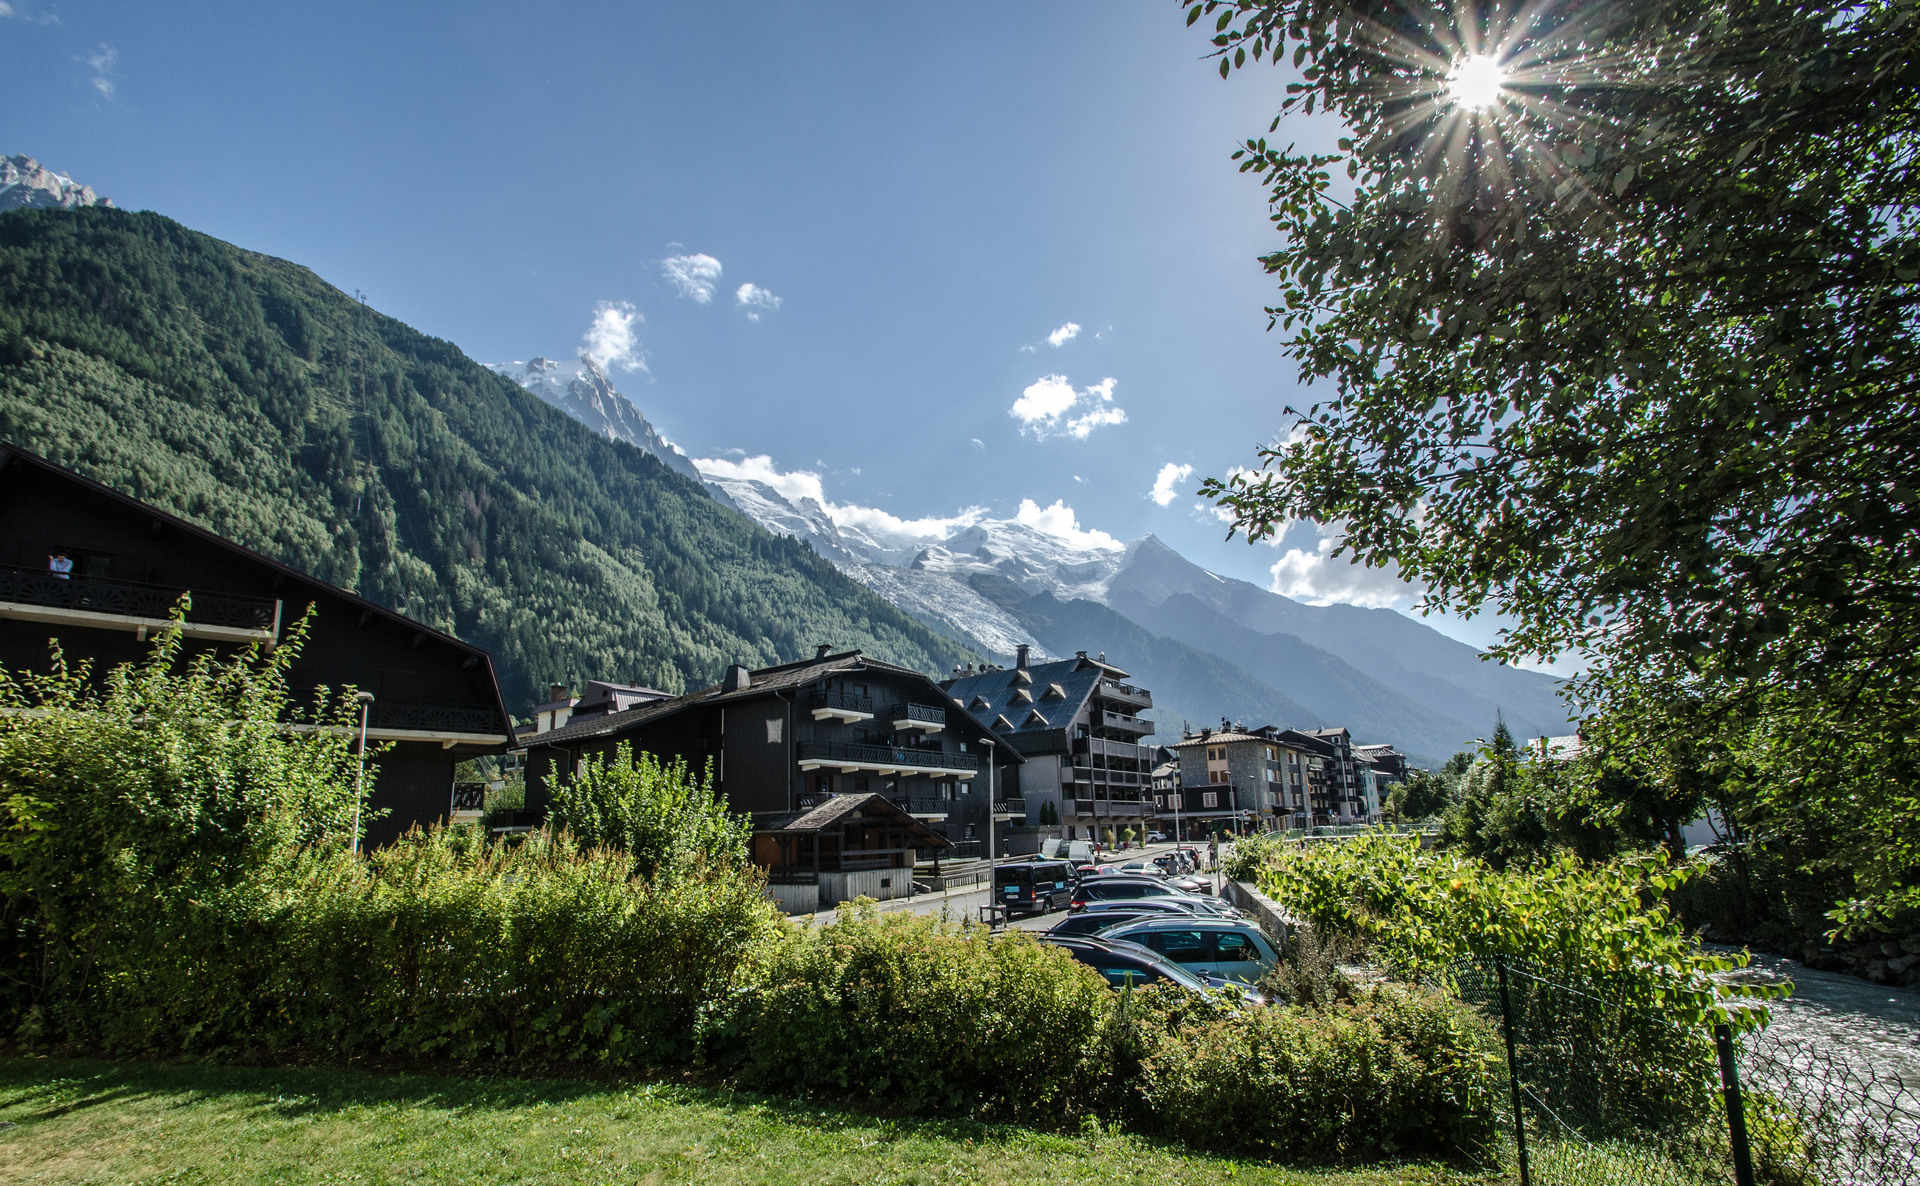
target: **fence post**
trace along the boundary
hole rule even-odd
[[[1725,1022],[1714,1025],[1714,1036],[1721,1076],[1722,1091],[1726,1112],[1736,1186],[1753,1186],[1755,1182],[1745,1121],[1742,1094],[1729,1026]]]
[[[1508,1063],[1510,1091],[1518,1156],[1520,1186],[1531,1186],[1529,1160],[1524,1129],[1524,1117],[1507,977],[1504,960],[1494,959],[1501,1004],[1503,1029]],[[1750,1178],[1739,1186],[1752,1186]]]

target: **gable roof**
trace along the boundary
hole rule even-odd
[[[784,824],[760,830],[764,832],[815,833],[837,830],[863,812],[876,811],[903,825],[916,839],[915,847],[945,847],[951,843],[949,839],[906,811],[882,794],[869,792],[858,794],[842,794],[830,796],[817,806]]]
[[[993,726],[1016,737],[1069,727],[1101,679],[1113,669],[1089,659],[1076,657],[1017,668],[1001,668],[958,677],[943,684],[950,696],[964,704],[968,713],[983,724],[1002,718],[1020,723]],[[1046,694],[1036,699],[1031,690],[1036,685],[1045,687]]]
[[[723,682],[673,698],[648,702],[626,710],[573,720],[558,729],[517,739],[521,746],[547,746],[613,736],[639,726],[654,723],[691,709],[747,701],[799,689],[838,674],[875,673],[922,683],[929,703],[960,709],[940,686],[921,671],[865,657],[857,650],[823,655],[749,671],[747,688],[730,690]],[[987,727],[963,711],[955,714],[972,722],[980,738],[1001,742]],[[1011,746],[999,745],[999,749],[1011,752]],[[1014,761],[1025,760],[1014,752]]]
[[[510,738],[514,731],[511,714],[507,711],[489,651],[368,600],[354,592],[328,583],[178,516],[141,501],[11,443],[0,440],[0,471],[12,464],[23,464],[78,486],[88,492],[192,538],[227,551],[295,583],[309,587],[344,602],[366,614],[383,618],[423,637],[436,641],[485,666],[487,683],[500,724],[502,737]]]

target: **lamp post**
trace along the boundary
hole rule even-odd
[[[986,853],[989,864],[989,875],[988,879],[990,900],[992,900],[994,878],[993,867],[995,856],[994,800],[995,794],[994,755],[996,742],[989,737],[985,742],[986,748],[988,784],[987,837],[987,848]]]
[[[365,749],[370,707],[376,697],[371,693],[363,690],[355,692],[355,699],[361,708],[361,717],[355,787],[355,802],[350,851],[357,854],[360,847],[360,827],[365,765]]]

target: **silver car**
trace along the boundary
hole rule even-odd
[[[1250,984],[1257,983],[1279,963],[1279,953],[1273,941],[1253,923],[1195,916],[1188,918],[1169,916],[1121,923],[1096,933],[1104,940],[1129,942],[1149,948],[1176,965],[1203,977],[1235,980]]]

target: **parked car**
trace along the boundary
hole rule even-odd
[[[1003,863],[996,866],[994,872],[994,900],[1005,906],[1009,913],[1048,913],[1065,908],[1072,900],[1074,883],[1078,880],[1073,867],[1069,862],[1040,860]]]
[[[1142,898],[1142,899],[1090,902],[1055,924],[1047,933],[1064,935],[1081,934],[1094,934],[1106,928],[1143,919],[1168,917],[1187,918],[1213,918],[1220,917],[1209,911],[1198,909],[1188,900],[1180,898]]]
[[[1092,902],[1134,900],[1152,898],[1169,898],[1192,904],[1193,910],[1238,917],[1238,911],[1218,899],[1184,893],[1165,879],[1133,875],[1108,875],[1084,878],[1077,884],[1070,910],[1079,911]]]
[[[1200,894],[1213,892],[1213,886],[1208,880],[1183,874],[1170,873],[1152,860],[1141,859],[1109,867],[1108,873],[1128,874],[1166,879],[1185,893]]]
[[[1163,916],[1131,920],[1098,931],[1096,936],[1112,941],[1128,941],[1148,948],[1197,975],[1256,983],[1279,963],[1279,953],[1271,939],[1252,923],[1194,917]]]
[[[1152,831],[1147,834],[1147,843],[1164,843],[1168,838],[1165,834],[1159,831]]]
[[[1173,963],[1148,949],[1129,942],[1116,942],[1084,936],[1042,936],[1041,941],[1061,948],[1077,960],[1094,968],[1115,988],[1137,987],[1160,982],[1170,982],[1197,992],[1207,992],[1221,988],[1232,989],[1245,1004],[1264,1004],[1266,999],[1246,984],[1235,981],[1211,981]]]

